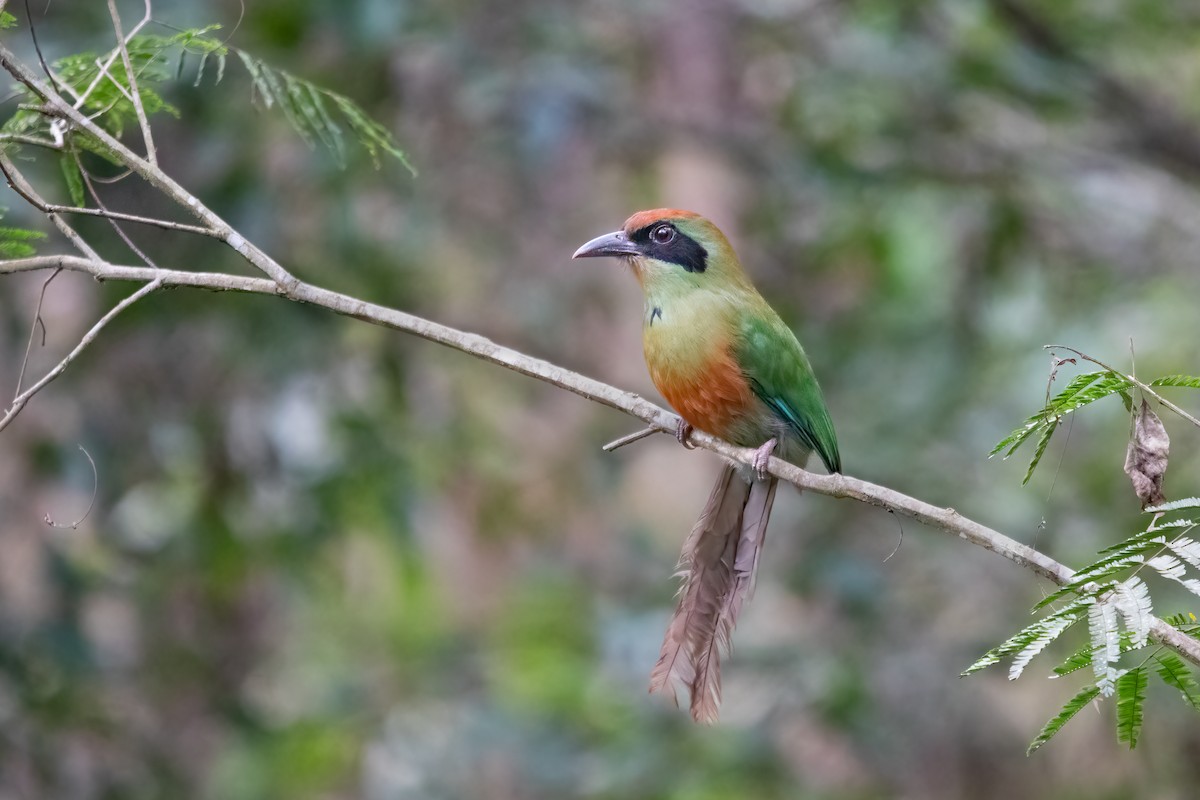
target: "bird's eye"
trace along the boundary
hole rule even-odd
[[[674,228],[667,224],[663,224],[656,227],[652,230],[650,235],[652,240],[658,244],[666,244],[672,241],[675,237],[676,232]]]

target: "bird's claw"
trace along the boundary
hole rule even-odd
[[[688,449],[695,449],[696,446],[689,441],[689,438],[694,429],[691,425],[684,420],[680,419],[674,436],[681,445]]]
[[[756,476],[760,480],[765,480],[768,476],[769,461],[777,444],[777,440],[773,437],[756,450],[752,461]]]

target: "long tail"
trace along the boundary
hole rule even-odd
[[[730,650],[732,633],[744,601],[751,595],[777,482],[775,478],[746,484],[734,466],[726,466],[718,479],[703,512],[684,544],[679,566],[683,581],[679,594],[679,602],[669,624],[657,664],[651,674],[650,692],[670,690],[677,701],[677,688],[684,687],[690,693],[692,718],[699,722],[715,722],[721,700],[720,656]]]

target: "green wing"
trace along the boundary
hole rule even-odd
[[[830,472],[841,473],[842,466],[835,432],[820,388],[807,357],[793,333],[764,301],[762,308],[743,314],[736,356],[756,395],[785,421],[803,444],[818,455]]]

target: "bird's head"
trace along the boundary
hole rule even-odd
[[[600,236],[584,244],[574,253],[573,258],[612,256],[627,260],[644,289],[688,289],[740,285],[746,282],[741,266],[728,240],[714,224],[694,212],[666,208],[641,211],[629,217],[621,230]]]

